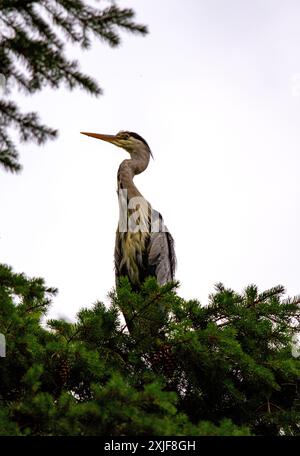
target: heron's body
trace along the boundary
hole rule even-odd
[[[110,142],[127,150],[132,158],[122,161],[118,171],[118,191],[120,214],[119,225],[116,233],[115,256],[115,263],[116,283],[121,276],[128,277],[134,288],[138,288],[147,276],[155,276],[159,284],[164,284],[174,279],[176,261],[173,238],[164,224],[162,216],[157,211],[153,210],[149,202],[144,198],[135,185],[133,180],[135,175],[142,173],[148,166],[151,154],[150,148],[144,139],[132,132],[120,132],[116,136],[112,136],[89,133],[83,134]]]
[[[127,276],[135,287],[140,285],[148,276],[155,276],[158,282],[162,285],[174,279],[175,265],[174,241],[164,224],[161,215],[152,209],[150,205],[145,200],[145,206],[148,208],[147,212],[142,209],[135,210],[135,214],[139,219],[143,219],[142,223],[146,230],[141,229],[136,232],[120,232],[118,228],[116,234],[115,257],[115,264],[116,278],[123,276]],[[152,232],[151,218],[151,214],[159,218],[160,231]],[[132,215],[129,209],[128,217]]]

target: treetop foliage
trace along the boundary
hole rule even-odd
[[[6,358],[0,358],[0,428],[3,435],[277,435],[299,435],[299,388],[300,360],[292,355],[293,335],[299,331],[299,298],[284,299],[284,289],[280,286],[262,293],[252,284],[240,295],[218,283],[207,305],[203,306],[196,300],[186,301],[178,296],[176,283],[160,287],[152,277],[148,279],[139,292],[133,292],[127,279],[122,280],[118,289],[110,293],[110,306],[97,301],[92,308],[81,308],[74,323],[58,319],[49,320],[46,327],[43,319],[57,290],[46,286],[42,279],[31,279],[15,273],[8,266],[0,265],[0,330],[6,337]],[[132,331],[128,333],[120,314],[131,315]]]

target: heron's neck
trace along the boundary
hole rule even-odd
[[[120,166],[118,172],[118,190],[122,189],[127,191],[128,198],[130,199],[137,196],[142,196],[141,194],[135,185],[133,181],[134,176],[143,172],[147,168],[149,161],[149,157],[146,156],[138,159],[134,158],[128,159],[123,161]]]

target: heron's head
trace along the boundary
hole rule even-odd
[[[141,136],[136,133],[127,131],[121,131],[115,135],[108,135],[95,133],[83,132],[80,133],[82,134],[111,143],[126,150],[130,154],[132,158],[141,158],[147,154],[153,157],[149,146],[145,140]]]

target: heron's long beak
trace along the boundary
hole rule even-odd
[[[94,133],[86,132],[82,132],[80,133],[88,136],[93,137],[97,139],[100,139],[104,141],[116,144],[117,139],[115,135],[109,135]]]

